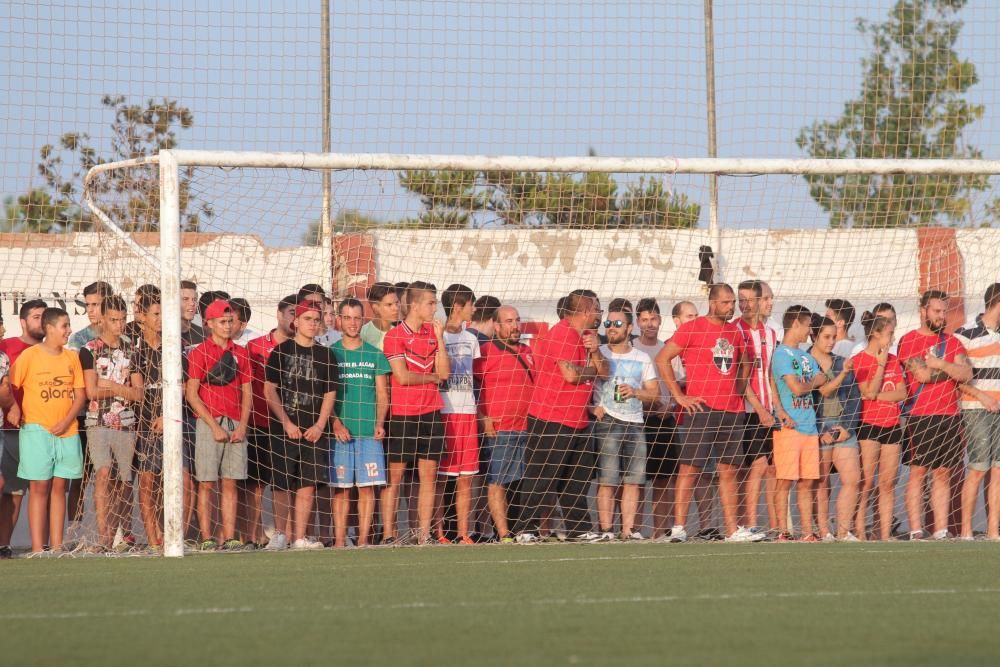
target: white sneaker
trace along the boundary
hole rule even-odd
[[[671,528],[669,536],[669,543],[682,543],[688,541],[688,536],[684,527],[676,525]]]
[[[324,548],[323,544],[308,537],[304,537],[294,541],[290,547],[293,550],[311,550],[322,549]]]
[[[526,532],[522,532],[517,534],[515,538],[515,543],[523,545],[534,544],[538,543],[538,537],[533,533]]]
[[[614,533],[609,531],[605,531],[607,532],[602,532],[598,540],[596,541],[603,542],[612,542],[616,540]]]
[[[831,533],[827,532],[824,536],[823,535],[822,542],[827,543],[831,543],[836,541],[836,537]]]
[[[601,541],[602,537],[600,533],[590,531],[583,533],[579,534],[572,538],[572,541],[577,542],[583,542],[592,543]]]
[[[839,541],[844,542],[860,542],[861,540],[850,531],[844,537],[839,539]]]
[[[631,533],[623,533],[622,539],[629,541],[640,541],[645,539],[641,532],[636,530]]]
[[[733,534],[726,538],[726,542],[744,543],[751,542],[757,542],[764,539],[764,534],[760,532],[754,532],[743,526],[739,526]]]
[[[947,529],[943,529],[935,532],[932,536],[932,539],[937,540],[946,540],[952,538],[951,534],[949,533]]]
[[[272,551],[283,550],[288,547],[288,543],[287,536],[283,533],[279,531],[274,532],[264,549]]]

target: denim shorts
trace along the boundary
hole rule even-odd
[[[859,443],[855,433],[845,426],[844,429],[848,431],[849,436],[846,440],[825,445],[823,435],[836,429],[836,433],[839,437],[839,428],[843,425],[840,418],[826,418],[819,416],[817,418],[817,431],[820,435],[820,451],[826,451],[831,450],[837,447],[841,447],[859,449]]]
[[[644,423],[625,422],[606,415],[602,420],[593,422],[593,434],[598,450],[598,481],[599,485],[616,486],[623,483],[641,485],[646,481],[647,450]]]
[[[525,451],[528,435],[527,431],[499,431],[494,439],[487,437],[483,438],[482,458],[486,463],[486,478],[487,484],[508,485],[523,479],[525,472]]]
[[[992,413],[978,410],[963,410],[962,414],[966,433],[969,468],[976,471],[986,471],[991,467],[1000,467],[1000,413]]]

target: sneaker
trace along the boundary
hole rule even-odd
[[[111,545],[111,550],[115,551],[119,551],[121,546],[124,542],[124,538],[125,534],[122,528],[119,526],[116,532]],[[127,546],[126,546],[124,550],[127,550]]]
[[[13,551],[9,545],[0,546],[0,559],[13,559]]]
[[[706,528],[701,530],[696,534],[695,539],[707,541],[715,541],[722,540],[723,537],[717,528]]]
[[[944,540],[953,539],[953,535],[946,529],[944,529],[935,532],[932,536],[932,540]]]
[[[213,551],[218,549],[219,545],[217,541],[213,538],[209,538],[201,542],[198,547],[200,551]]]
[[[515,538],[509,535],[502,537],[499,541],[500,544],[514,544],[515,542]]]
[[[814,534],[811,533],[802,537],[801,537],[799,541],[805,543],[819,543],[820,539]]]
[[[453,544],[452,540],[443,535],[436,538],[436,544],[447,545]]]
[[[727,542],[741,543],[756,542],[763,540],[765,536],[763,532],[755,532],[743,526],[739,526],[735,532],[724,540]]]
[[[600,534],[600,537],[595,541],[600,542],[613,542],[616,538],[614,533],[609,531],[605,531]]]
[[[777,536],[774,541],[779,543],[792,542],[796,540],[793,535],[789,533],[785,532],[779,532]]]
[[[922,530],[911,531],[908,535],[907,539],[911,541],[919,541],[927,539],[927,533],[921,529]]]
[[[515,535],[514,541],[518,544],[524,545],[535,544],[539,541],[537,536],[533,533],[527,532],[523,532]],[[503,539],[510,539],[509,537]]]
[[[562,536],[558,533],[549,533],[539,538],[539,542],[544,543],[558,543],[566,541],[566,537]]]
[[[466,535],[467,536],[462,536],[457,540],[457,544],[464,545],[474,545],[478,543],[472,538]]]
[[[244,551],[245,547],[242,541],[238,539],[232,538],[225,541],[221,546],[221,550],[226,551]]]
[[[304,537],[296,540],[291,544],[290,549],[295,550],[315,550],[324,548],[322,543],[308,537]]]
[[[835,542],[837,541],[836,537],[831,533],[827,532],[822,538],[822,542],[826,543],[830,543]]]
[[[641,541],[645,539],[641,532],[637,530],[630,533],[622,533],[622,539],[626,541]]]
[[[286,535],[281,532],[275,532],[272,536],[267,544],[264,548],[265,550],[272,551],[285,550],[288,546],[288,540]]]
[[[683,543],[688,540],[688,536],[684,526],[675,525],[671,529],[669,536],[669,543]]]
[[[578,534],[572,538],[572,541],[577,542],[581,542],[592,543],[601,541],[601,534],[591,531],[586,532]]]
[[[840,542],[860,542],[861,540],[850,531],[842,538],[838,538]]]
[[[380,546],[393,546],[398,543],[398,539],[394,536],[386,536],[381,539]]]
[[[973,536],[961,536],[957,539],[960,541],[971,542],[975,541],[975,537]]]

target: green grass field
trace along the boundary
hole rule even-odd
[[[678,545],[642,544],[440,547],[312,552],[198,555],[176,560],[154,558],[19,560],[0,562],[0,662],[7,665],[303,665],[307,664],[640,665],[857,665],[997,664],[1000,660],[1000,547],[992,544],[889,543],[864,545],[840,544]]]

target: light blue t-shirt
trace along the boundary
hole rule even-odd
[[[628,353],[613,353],[607,345],[602,345],[599,350],[609,363],[608,380],[595,382],[594,404],[604,408],[607,414],[622,421],[637,423],[643,423],[643,410],[641,401],[636,398],[629,398],[622,402],[615,402],[614,397],[616,383],[628,384],[635,389],[640,389],[645,382],[656,381],[655,367],[649,355],[633,347]]]
[[[796,423],[796,430],[804,435],[818,435],[815,407],[812,391],[800,396],[795,396],[784,379],[785,375],[794,375],[802,382],[811,383],[820,368],[818,362],[806,351],[780,344],[773,353],[772,371],[783,408]]]

